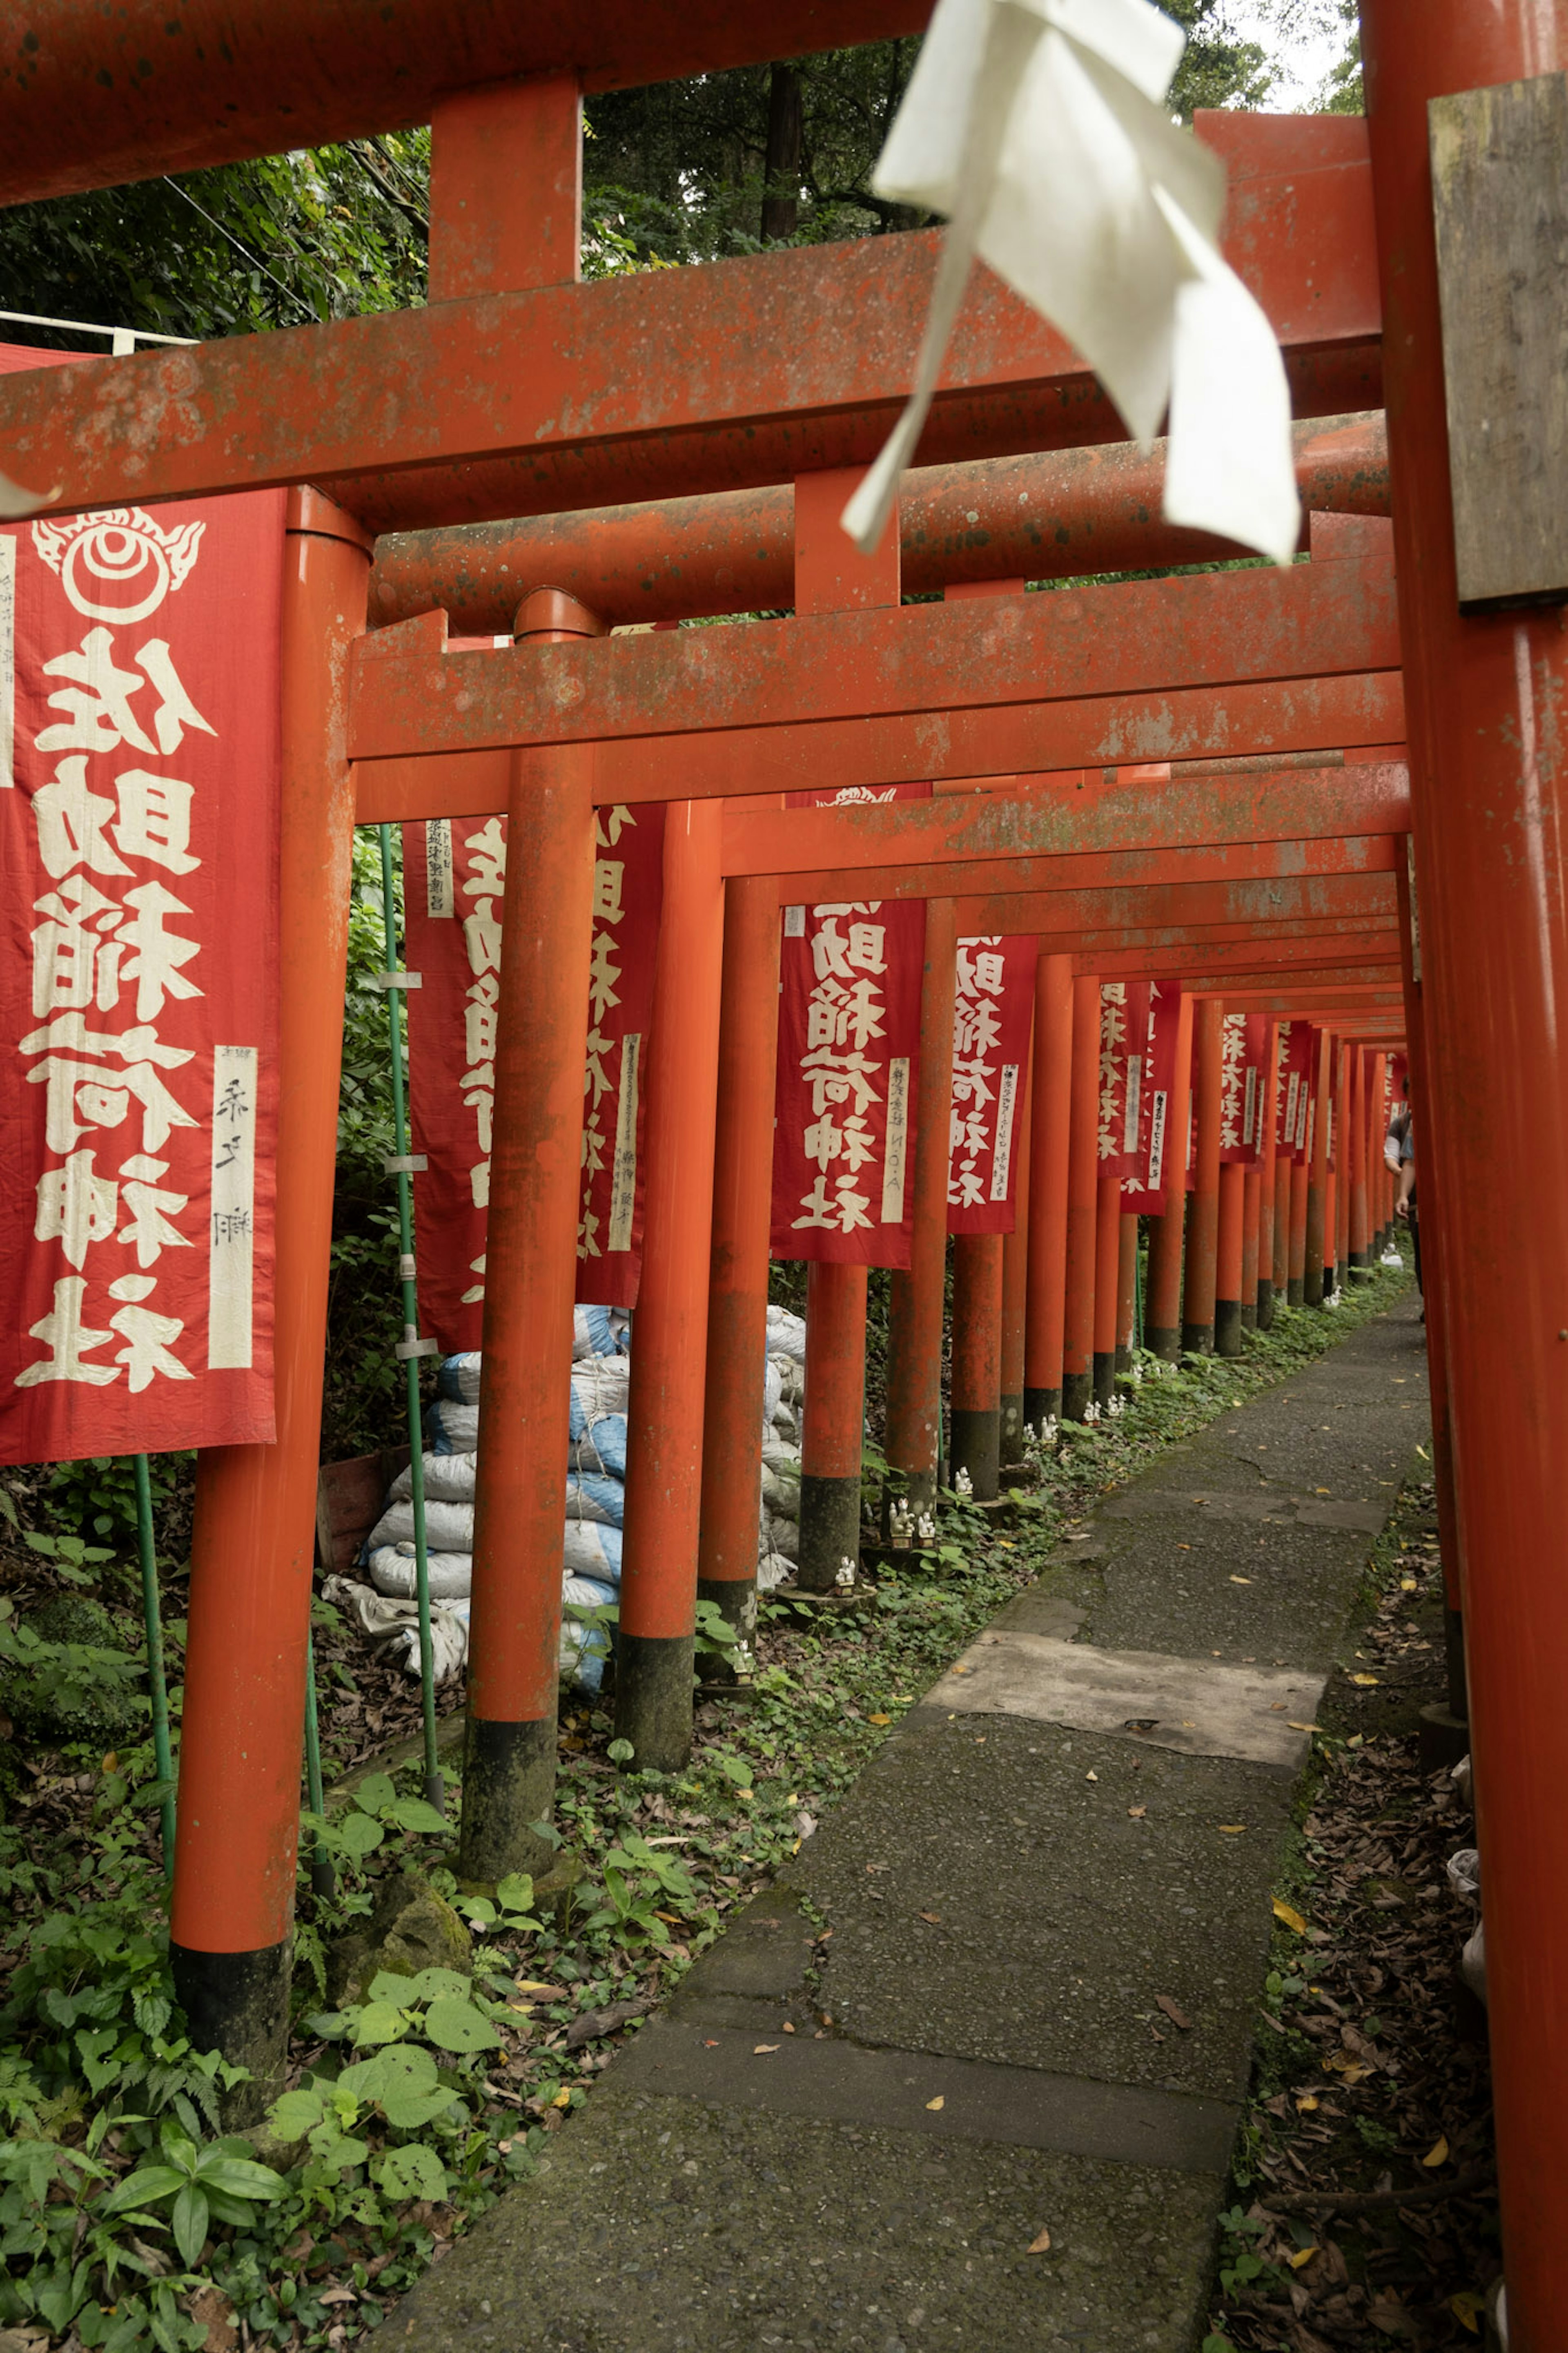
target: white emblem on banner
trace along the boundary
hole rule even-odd
[[[804,938],[805,934],[805,907],[802,905],[787,905],[784,911],[784,937],[788,938]]]
[[[255,1047],[217,1045],[214,1050],[211,1221],[209,1245],[209,1315],[207,1361],[210,1369],[249,1368],[252,1363],[255,1154],[258,1054]]]

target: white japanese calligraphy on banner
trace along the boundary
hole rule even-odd
[[[948,1176],[949,1231],[958,1233],[1002,1232],[1013,1229],[1014,1134],[1020,1086],[1031,1034],[1037,949],[1033,938],[990,935],[961,939],[957,945]]]

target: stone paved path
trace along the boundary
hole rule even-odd
[[[1167,1453],[1105,1506],[921,1700],[773,1891],[755,1900],[611,2068],[528,2184],[508,2194],[385,2323],[388,2342],[420,2353],[1190,2353],[1201,2337],[1212,2253],[1270,1937],[1270,1893],[1320,1691],[1342,1641],[1371,1546],[1428,1430],[1424,1349],[1413,1297],[1308,1369]]]

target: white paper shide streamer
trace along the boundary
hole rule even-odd
[[[871,184],[881,196],[949,216],[910,402],[843,515],[844,529],[868,553],[878,542],[919,438],[973,260],[977,255],[1083,352],[1135,439],[1152,441],[1169,410],[1165,520],[1225,536],[1287,565],[1295,552],[1300,520],[1289,437],[1289,394],[1279,346],[1264,312],[1217,250],[1226,178],[1220,159],[1171,121],[1166,98],[1186,36],[1149,0],[941,0]]]

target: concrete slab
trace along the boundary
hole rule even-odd
[[[1191,1754],[1240,1758],[1293,1772],[1304,1762],[1323,1678],[1174,1657],[1162,1652],[1116,1652],[1012,1629],[989,1629],[926,1696],[927,1708],[1020,1715],[1035,1721],[1127,1737],[1141,1744]]]
[[[1249,2068],[1253,2013],[1270,1929],[1269,1898],[1278,1845],[1289,1824],[1292,1786],[1276,1768],[1228,1759],[1184,1756],[1002,1715],[955,1715],[951,1722],[922,1707],[881,1750],[847,1800],[793,1860],[788,1877],[834,1926],[817,1977],[821,2005],[839,2031],[860,2043],[1040,2068],[1053,2073],[1240,2101]],[[1182,2031],[1156,2006],[1163,1993],[1192,2024]]]
[[[506,2196],[401,2305],[385,2325],[401,2353],[1154,2353],[1194,2342],[1207,2292],[1211,2218],[1223,2186],[1220,2176],[1109,2163],[1013,2146],[952,2140],[616,2091],[612,2080],[555,2143],[537,2179]],[[1050,2248],[1028,2254],[1044,2230]]]

